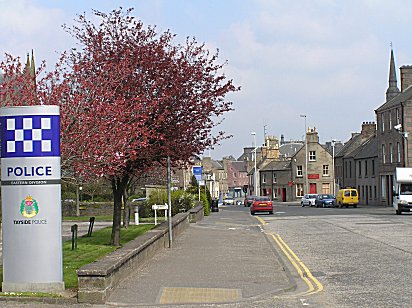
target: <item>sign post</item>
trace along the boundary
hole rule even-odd
[[[1,141],[1,183],[3,234],[3,276],[2,291],[35,292],[52,292],[64,290],[62,262],[61,207],[60,139],[60,115],[58,106],[26,106],[22,107],[5,107],[0,109]]]

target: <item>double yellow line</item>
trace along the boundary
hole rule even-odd
[[[289,247],[278,234],[270,234],[274,240],[291,263],[295,268],[302,279],[308,286],[308,290],[302,294],[299,294],[300,296],[305,295],[309,295],[317,293],[323,291],[323,285],[313,276],[309,270],[299,258]]]

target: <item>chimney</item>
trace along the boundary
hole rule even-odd
[[[400,69],[401,75],[401,92],[402,92],[412,85],[412,66],[410,65],[406,66],[402,66]]]
[[[283,145],[284,143],[284,136],[282,133],[281,136],[280,145]]]
[[[306,136],[308,143],[319,143],[319,137],[315,127],[313,129],[309,128],[308,129],[306,133]]]
[[[373,136],[376,132],[376,126],[375,122],[363,122],[362,125],[361,133],[362,139],[367,139]]]

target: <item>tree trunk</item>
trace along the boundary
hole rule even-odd
[[[123,196],[124,213],[123,214],[123,226],[124,228],[128,228],[130,221],[130,204],[128,200],[127,194],[127,190],[125,189]]]
[[[112,187],[114,199],[113,221],[111,239],[110,245],[116,246],[120,246],[120,236],[121,218],[122,198],[124,194],[124,190],[126,189],[127,177],[120,177],[114,176],[112,179]]]

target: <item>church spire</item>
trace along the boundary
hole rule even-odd
[[[399,94],[400,91],[397,85],[396,71],[394,58],[393,49],[391,48],[390,66],[389,73],[389,86],[386,92],[386,101],[390,100]]]
[[[32,77],[35,77],[35,71],[36,73],[34,58],[34,53],[32,48],[31,55],[30,69],[30,73]]]

